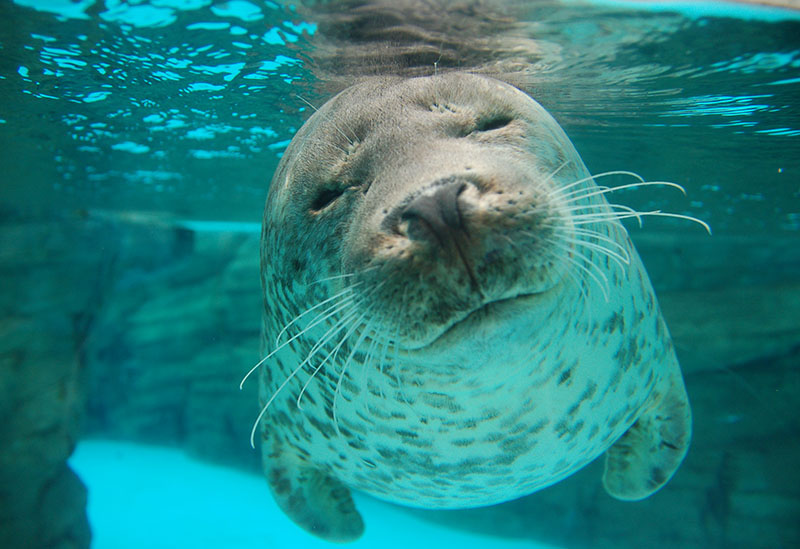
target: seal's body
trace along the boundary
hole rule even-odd
[[[641,499],[667,482],[684,457],[690,437],[690,411],[672,345],[644,269],[618,218],[629,213],[610,207],[561,128],[539,104],[514,87],[489,77],[451,73],[429,77],[369,79],[338,94],[310,118],[289,146],[269,190],[262,242],[262,273],[265,295],[265,341],[270,354],[261,372],[262,430],[265,471],[278,503],[298,524],[323,537],[338,541],[357,538],[364,527],[345,487],[357,488],[389,501],[427,508],[454,508],[492,504],[522,496],[563,479],[606,451],[605,489],[620,499]]]

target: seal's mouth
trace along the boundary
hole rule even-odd
[[[515,296],[489,301],[471,310],[465,312],[433,338],[408,350],[423,351],[427,348],[442,345],[447,345],[451,339],[456,343],[463,337],[470,337],[470,333],[483,328],[493,328],[505,323],[517,322],[526,311],[530,310],[542,296],[549,293],[553,288],[549,288],[540,292],[522,293]]]

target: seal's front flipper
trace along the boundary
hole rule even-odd
[[[362,518],[356,509],[349,490],[337,479],[316,468],[288,447],[276,441],[265,441],[262,448],[264,468],[273,496],[281,509],[297,524],[309,532],[328,541],[337,542],[356,541],[363,533],[364,527]]]
[[[653,403],[624,434],[607,450],[603,483],[607,492],[615,498],[623,500],[639,500],[647,497],[662,487],[674,474],[687,452],[691,436],[691,410],[680,373],[676,363],[672,373],[664,383],[664,387],[657,385],[653,399]]]

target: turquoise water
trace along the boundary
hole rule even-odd
[[[94,547],[116,549],[196,547],[288,547],[323,548],[333,546],[309,535],[290,521],[273,502],[265,482],[259,476],[203,463],[169,449],[125,443],[89,440],[79,446],[70,462],[94,491],[89,503],[89,515],[94,521]],[[402,549],[409,546],[433,549],[449,543],[463,547],[490,547],[498,549],[547,549],[554,546],[516,540],[506,540],[456,531],[403,512],[398,508],[359,494],[356,499],[359,508],[371,525],[363,538],[349,546],[356,548]],[[158,505],[154,505],[153,494],[158,494]]]
[[[42,252],[52,292],[43,294],[60,308],[75,279],[91,279],[90,313],[64,305],[76,343],[54,352],[79,364],[81,425],[70,438],[88,437],[70,461],[89,489],[89,517],[97,549],[132,547],[249,547],[323,546],[291,525],[272,503],[246,441],[256,397],[236,392],[236,384],[258,354],[259,307],[257,238],[268,181],[295,131],[327,95],[314,67],[320,25],[313,10],[296,9],[290,2],[230,0],[16,0],[0,3],[0,150],[3,180],[0,190],[2,223],[109,223],[113,228],[62,241],[46,236],[30,246],[3,240],[2,273],[30,275],[30,284],[3,298],[4,316],[37,315],[47,307],[31,301],[44,277],[23,258]],[[592,173],[629,169],[648,179],[678,182],[687,192],[630,190],[619,201],[638,209],[658,209],[702,218],[713,227],[713,238],[689,223],[649,218],[641,231],[631,231],[659,294],[676,343],[695,413],[695,441],[686,463],[662,494],[629,508],[602,498],[597,463],[550,491],[494,508],[457,513],[405,511],[357,496],[369,529],[360,546],[565,547],[792,547],[800,543],[799,435],[800,263],[800,11],[717,2],[572,2],[530,2],[522,22],[541,50],[524,86],[564,127]],[[223,393],[202,393],[202,382],[220,378]],[[37,332],[31,349],[54,336]],[[173,448],[136,447],[131,441]],[[189,460],[182,449],[205,460]]]
[[[322,102],[306,63],[316,23],[298,18],[288,4],[165,0],[150,2],[72,2],[65,0],[22,0],[3,5],[3,135],[14,181],[25,181],[25,190],[5,185],[2,193],[43,209],[54,198],[65,207],[157,212],[187,218],[259,222],[265,186],[284,148],[308,113],[305,101]],[[530,11],[531,31],[546,47],[533,84],[534,94],[563,125],[592,171],[631,169],[647,177],[677,181],[686,186],[693,205],[659,202],[702,216],[719,231],[796,231],[800,225],[796,183],[800,121],[797,105],[800,52],[796,13],[783,10],[730,8],[696,9],[685,15],[668,11],[626,11],[612,5],[592,8],[573,2],[567,8],[533,7]]]

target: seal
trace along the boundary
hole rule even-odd
[[[272,180],[265,209],[261,247],[266,357],[250,371],[259,370],[261,411],[258,421],[266,476],[277,503],[300,526],[329,541],[348,541],[360,537],[364,526],[350,496],[350,487],[392,502],[424,508],[461,508],[493,504],[525,495],[562,480],[605,452],[604,488],[617,499],[635,500],[647,497],[669,480],[687,452],[691,429],[690,409],[673,347],[645,270],[619,219],[650,214],[607,203],[605,196],[617,188],[598,187],[563,130],[541,105],[514,86],[487,76],[453,72],[416,78],[375,77],[344,90],[313,114],[291,142]],[[637,179],[630,186],[659,185]]]

